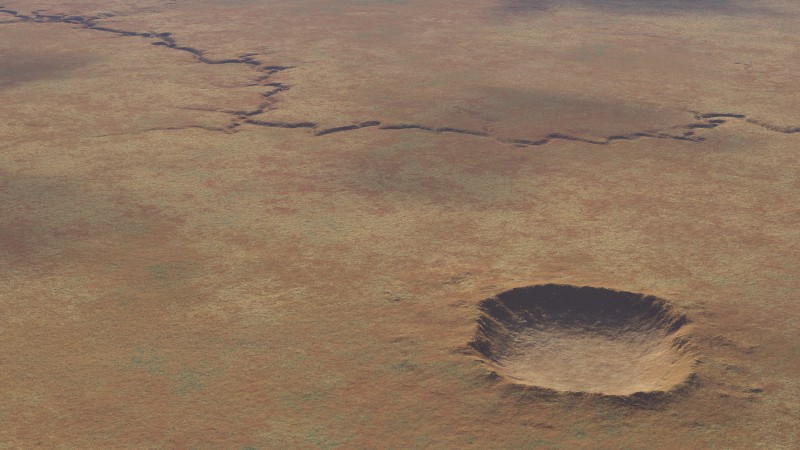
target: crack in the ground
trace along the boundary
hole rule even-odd
[[[747,118],[746,121],[751,124],[755,125],[770,131],[788,134],[800,133],[800,126],[796,126],[782,127],[770,124],[751,118]]]
[[[538,140],[512,138],[496,135],[489,132],[450,127],[434,127],[415,123],[383,124],[378,121],[368,121],[362,123],[331,128],[316,132],[315,136],[324,135],[370,127],[376,127],[380,130],[419,130],[438,134],[445,133],[451,133],[478,137],[491,138],[499,142],[522,147],[541,146],[560,140],[580,142],[597,145],[607,145],[614,141],[621,140],[633,140],[641,138],[656,138],[700,142],[704,140],[702,137],[694,136],[691,131],[676,135],[661,131],[647,132],[637,132],[626,135],[614,135],[600,139],[589,139],[561,133],[551,133]]]
[[[530,147],[541,146],[557,141],[570,141],[596,145],[608,145],[616,141],[631,141],[644,138],[674,140],[698,143],[705,141],[704,137],[698,136],[696,130],[706,130],[716,128],[732,120],[737,120],[756,125],[767,130],[784,133],[800,133],[800,127],[779,127],[764,123],[748,117],[742,114],[728,113],[701,113],[690,111],[694,114],[696,121],[688,124],[675,126],[663,130],[640,131],[624,134],[613,135],[595,139],[590,139],[562,133],[551,133],[538,140],[510,138],[494,134],[487,131],[480,131],[450,127],[436,127],[413,123],[398,123],[394,124],[373,120],[318,130],[319,124],[311,121],[295,122],[271,122],[245,118],[244,123],[258,126],[278,128],[304,128],[313,130],[313,136],[321,136],[358,130],[366,128],[374,128],[378,130],[417,130],[438,134],[449,133],[494,139],[499,142],[522,147]]]
[[[592,139],[561,133],[550,133],[539,139],[512,138],[481,131],[450,127],[437,127],[414,123],[387,124],[377,120],[373,120],[318,130],[320,124],[309,121],[287,122],[257,120],[252,117],[265,113],[273,104],[275,96],[290,89],[289,85],[268,80],[276,73],[293,68],[293,66],[275,65],[266,65],[256,58],[257,54],[247,53],[234,58],[212,59],[205,56],[205,51],[194,47],[179,45],[172,32],[139,32],[101,26],[96,22],[115,16],[111,14],[87,16],[56,14],[45,14],[35,10],[29,16],[0,6],[0,14],[12,15],[16,20],[1,23],[61,23],[74,25],[86,29],[110,33],[120,36],[144,38],[154,40],[151,45],[165,47],[190,54],[199,63],[216,65],[229,64],[239,64],[247,66],[259,73],[250,86],[261,86],[271,89],[261,94],[263,100],[250,110],[207,110],[233,116],[229,124],[220,128],[195,125],[191,126],[157,129],[170,130],[194,128],[231,133],[244,124],[262,127],[292,129],[313,129],[313,136],[322,136],[368,128],[383,130],[417,130],[433,133],[451,133],[493,139],[501,143],[524,147],[542,146],[557,141],[570,141],[598,145],[608,145],[616,141],[630,141],[646,138],[675,140],[693,142],[703,142],[705,138],[697,135],[696,131],[716,128],[732,120],[737,120],[757,126],[769,131],[789,134],[800,133],[800,127],[793,126],[783,127],[769,124],[739,113],[702,113],[690,110],[697,122],[658,130],[640,131]]]
[[[324,129],[314,133],[315,136],[321,136],[336,133],[364,128],[380,126],[382,122],[378,121],[367,121],[356,124],[342,126]]]
[[[596,139],[591,139],[560,133],[551,133],[538,140],[509,138],[484,131],[480,131],[450,127],[435,127],[413,123],[402,123],[392,124],[374,120],[318,130],[319,124],[311,121],[293,122],[279,122],[263,121],[247,118],[242,122],[252,125],[265,127],[295,129],[302,128],[313,130],[313,136],[322,136],[368,128],[374,128],[378,130],[417,130],[438,134],[449,133],[488,138],[507,144],[523,147],[530,147],[541,146],[557,141],[571,141],[597,145],[608,145],[616,141],[631,141],[643,138],[677,140],[697,143],[705,141],[704,137],[698,136],[696,130],[707,130],[716,128],[733,120],[742,121],[772,131],[790,134],[795,133],[800,133],[800,127],[780,127],[764,123],[741,114],[731,113],[699,113],[691,110],[697,121],[688,124],[676,126],[663,130],[641,131],[624,134],[613,135]]]
[[[292,68],[292,66],[278,65],[266,65],[256,58],[257,54],[251,53],[243,54],[235,58],[217,59],[207,58],[205,50],[179,44],[171,32],[139,32],[107,27],[98,25],[97,21],[114,17],[113,13],[96,16],[88,16],[57,14],[44,14],[39,11],[34,11],[29,15],[23,14],[0,5],[0,14],[12,15],[16,20],[9,23],[60,23],[74,25],[84,29],[104,32],[126,37],[136,37],[154,40],[151,45],[165,47],[190,54],[197,62],[214,65],[229,64],[239,64],[248,66],[258,73],[253,82],[250,86],[263,86],[271,89],[261,94],[264,99],[254,109],[243,111],[230,111],[226,110],[216,111],[234,116],[228,126],[219,129],[219,131],[229,132],[239,126],[245,118],[263,113],[270,107],[273,101],[272,97],[281,92],[289,90],[291,86],[268,80],[276,73]]]
[[[780,126],[768,123],[751,117],[745,114],[737,113],[702,113],[695,111],[689,111],[694,114],[696,119],[701,120],[705,120],[709,123],[714,124],[721,124],[726,122],[726,119],[733,119],[740,120],[759,127],[769,131],[786,134],[791,134],[800,133],[800,126]]]
[[[212,127],[200,125],[189,125],[185,126],[161,127],[144,129],[130,132],[114,133],[95,135],[89,136],[93,138],[109,137],[120,136],[135,135],[159,131],[179,131],[193,129],[199,129],[214,132],[224,132],[229,133],[230,124],[228,127]]]
[[[244,121],[245,123],[257,126],[273,128],[282,128],[293,129],[302,128],[313,129],[319,126],[315,123],[311,122],[276,122],[262,121],[250,119],[245,119]]]

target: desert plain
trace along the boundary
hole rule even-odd
[[[250,449],[293,448],[800,449],[800,130],[800,8],[795,0],[248,0],[0,1],[0,448],[135,448]]]

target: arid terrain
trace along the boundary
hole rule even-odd
[[[139,449],[405,448],[800,449],[800,145],[800,7],[796,0],[136,0],[0,0],[0,372],[0,448]]]

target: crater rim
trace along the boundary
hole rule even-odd
[[[668,301],[656,296],[600,287],[559,284],[536,284],[504,291],[479,303],[480,314],[474,336],[467,346],[491,369],[491,376],[518,388],[554,395],[593,396],[626,401],[670,397],[689,388],[697,378],[694,370],[697,360],[691,340],[689,319]]]

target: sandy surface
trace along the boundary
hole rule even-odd
[[[798,448],[800,407],[800,276],[800,98],[797,89],[800,12],[793,1],[676,0],[282,1],[4,1],[0,15],[0,431],[0,448],[99,448]],[[481,300],[512,288],[550,282],[611,288],[666,298],[689,318],[700,361],[692,391],[658,408],[629,407],[576,396],[543,397],[492,376],[490,366],[464,349],[474,335]]]

